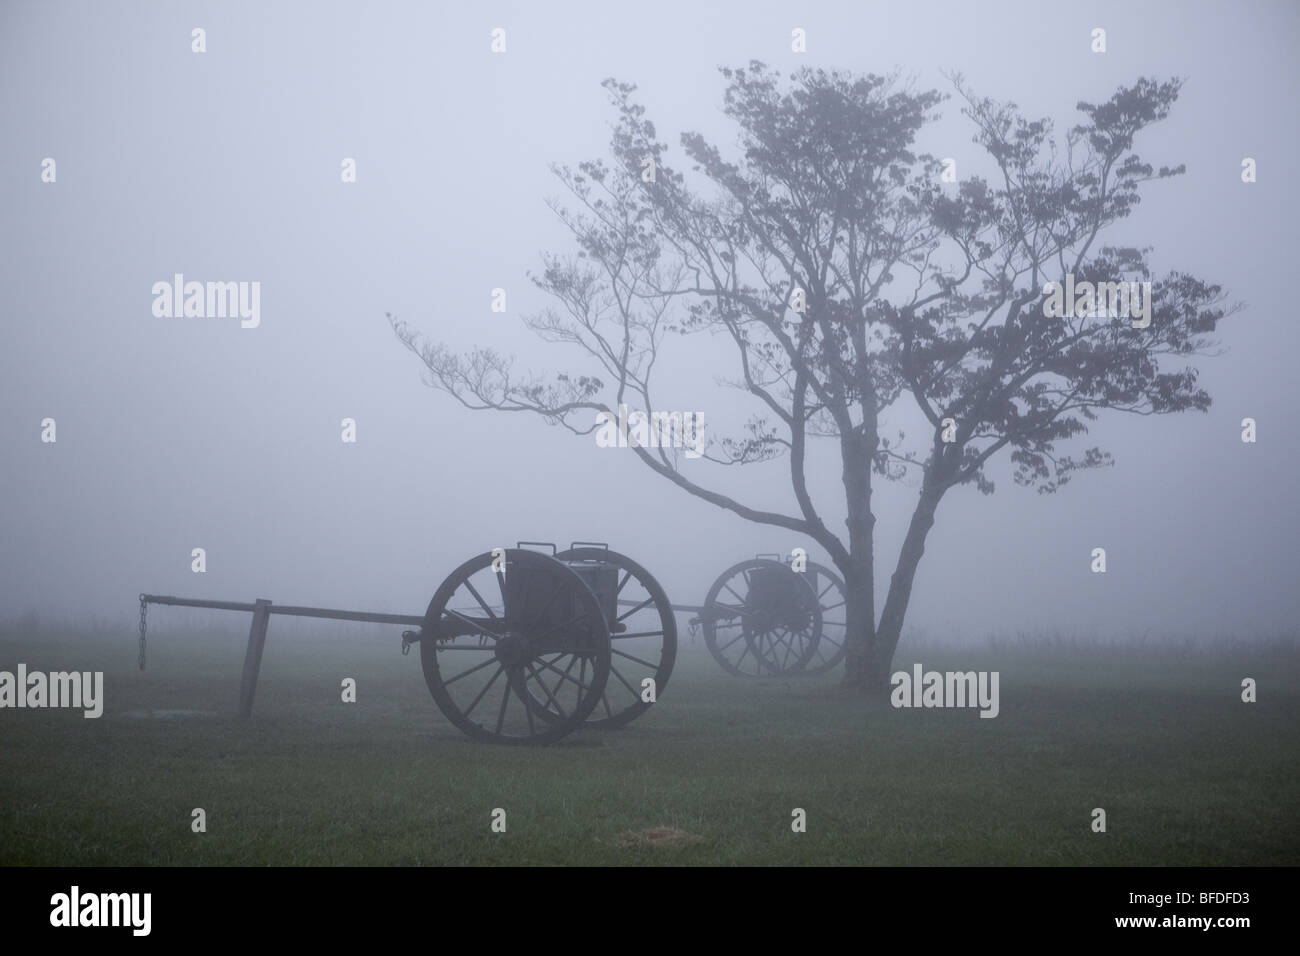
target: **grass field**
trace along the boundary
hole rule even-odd
[[[955,650],[902,645],[894,667],[1000,670],[1001,714],[991,721],[970,710],[899,710],[839,694],[835,677],[790,681],[729,678],[685,634],[677,672],[656,708],[625,730],[579,733],[548,749],[504,748],[471,743],[440,716],[422,680],[417,652],[401,657],[396,629],[381,639],[370,627],[348,635],[289,633],[272,624],[253,720],[234,718],[244,634],[175,635],[154,624],[147,672],[136,671],[134,635],[0,634],[0,669],[105,671],[104,716],[88,721],[77,711],[0,709],[0,865],[690,864],[823,864],[1268,865],[1300,863],[1300,657],[1293,643],[1201,649],[1082,646],[1044,640]],[[1258,703],[1240,702],[1240,680],[1249,675],[1259,682]],[[341,703],[340,680],[357,679],[358,703]],[[1107,810],[1107,833],[1090,831],[1092,808]],[[490,832],[492,809],[506,809],[507,833]],[[807,833],[791,832],[791,810],[807,810]],[[191,810],[206,810],[207,833],[191,833]]]

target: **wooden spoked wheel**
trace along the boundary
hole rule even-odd
[[[625,725],[649,709],[664,692],[674,665],[677,649],[677,623],[671,604],[662,587],[644,568],[626,556],[603,547],[574,547],[555,556],[578,573],[590,585],[596,580],[595,592],[610,626],[611,654],[610,675],[597,707],[586,720],[589,727],[611,728]],[[597,577],[607,575],[603,582]]]
[[[826,672],[842,661],[847,650],[847,629],[845,588],[842,579],[831,569],[814,562],[808,562],[804,576],[815,592],[822,616],[820,636],[815,645],[815,651],[802,673],[811,675]]]
[[[593,592],[575,572],[550,556],[524,549],[506,549],[495,562],[491,551],[466,561],[443,582],[429,604],[420,638],[422,668],[430,691],[441,712],[455,725],[472,738],[503,744],[551,744],[584,724],[603,697],[610,672],[610,628]]]
[[[822,612],[811,584],[783,563],[756,557],[735,565],[722,573],[708,592],[700,616],[707,648],[725,670],[739,676],[786,676],[798,673],[814,659],[821,632]]]

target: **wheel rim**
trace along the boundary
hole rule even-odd
[[[834,667],[844,658],[847,648],[846,598],[843,580],[830,568],[809,561],[804,575],[816,593],[822,616],[820,636],[814,653],[802,672],[809,675],[824,673]]]
[[[723,572],[708,592],[701,615],[706,645],[719,664],[730,673],[740,676],[788,676],[799,672],[814,658],[820,635],[821,612],[810,584],[782,563],[765,559],[754,559],[737,564]]]
[[[585,723],[590,727],[611,728],[626,725],[654,705],[643,700],[644,680],[652,679],[656,701],[663,695],[674,665],[677,647],[677,628],[675,615],[665,592],[649,572],[625,555],[607,549],[583,547],[568,550],[556,556],[558,560],[593,565],[605,565],[618,569],[612,607],[601,605],[610,624],[611,656],[610,675],[597,705]]]
[[[593,593],[574,572],[547,555],[520,549],[506,549],[496,572],[491,551],[470,559],[454,571],[437,590],[427,610],[421,640],[421,661],[427,684],[438,707],[451,722],[473,738],[503,744],[550,744],[581,726],[600,701],[610,672],[609,627]]]

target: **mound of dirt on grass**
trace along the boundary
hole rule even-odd
[[[691,834],[676,827],[662,826],[636,831],[624,831],[614,838],[614,845],[625,848],[682,846],[701,842],[703,837]]]

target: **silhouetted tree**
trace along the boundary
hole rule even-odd
[[[934,91],[916,92],[893,77],[804,69],[788,79],[757,62],[726,70],[725,113],[739,126],[739,154],[731,159],[697,132],[681,135],[690,170],[676,168],[629,84],[604,82],[618,113],[610,158],[555,169],[577,208],[551,205],[576,237],[577,255],[547,256],[536,282],[557,305],[525,321],[543,339],[573,344],[594,363],[581,374],[517,375],[509,358],[486,348],[458,355],[390,316],[399,338],[424,360],[429,382],[473,408],[531,412],[583,435],[622,402],[647,413],[655,408],[651,376],[667,335],[720,332],[734,342],[738,387],[751,394],[759,410],[741,435],[711,438],[706,458],[730,465],[789,456],[793,512],[757,509],[701,484],[698,468],[683,469],[673,449],[638,447],[633,451],[652,470],[690,493],[743,517],[808,536],[827,552],[847,583],[848,683],[884,692],[928,534],[943,496],[959,484],[993,492],[985,465],[1007,448],[1017,483],[1054,493],[1075,471],[1111,462],[1096,446],[1074,456],[1058,453],[1057,444],[1084,434],[1101,409],[1147,415],[1209,408],[1210,398],[1182,358],[1204,353],[1224,310],[1220,289],[1181,272],[1152,280],[1143,249],[1099,246],[1102,231],[1133,211],[1142,183],[1178,175],[1183,167],[1154,169],[1132,152],[1135,135],[1168,114],[1180,84],[1142,79],[1099,105],[1078,103],[1082,119],[1057,143],[1050,120],[1025,120],[1014,106],[972,96],[959,76],[950,77],[995,174],[945,183],[945,163],[913,152],[914,138],[945,97]],[[874,584],[872,481],[917,473],[920,493],[878,617]],[[1049,281],[1083,283],[1152,282],[1150,323],[1140,329],[1120,309],[1067,317],[1048,316]],[[847,518],[845,535],[828,528],[807,487],[805,453],[815,438],[838,445]],[[929,424],[917,443],[884,421],[902,403],[914,403]]]

